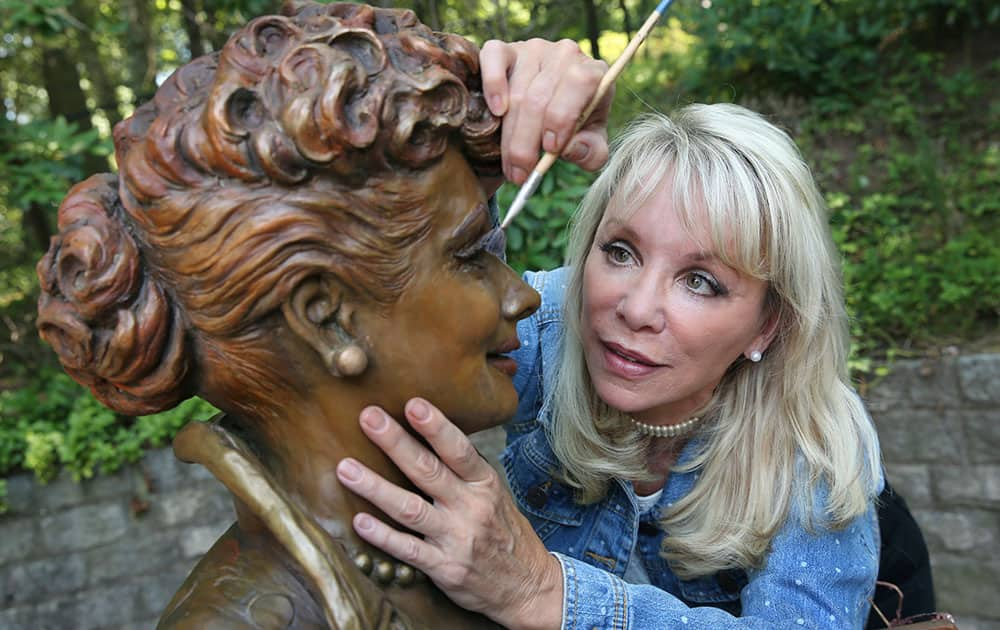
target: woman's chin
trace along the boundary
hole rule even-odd
[[[650,406],[633,392],[628,391],[621,388],[606,384],[595,384],[595,390],[599,398],[606,404],[612,408],[620,411],[624,413],[631,413],[648,408]]]

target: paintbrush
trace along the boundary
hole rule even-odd
[[[662,0],[614,63],[603,76],[593,97],[577,121],[573,135],[578,131],[591,115],[634,54],[673,0]],[[501,227],[506,228],[523,209],[527,201],[537,188],[545,174],[558,158],[556,153],[546,152],[518,192],[503,221]]]

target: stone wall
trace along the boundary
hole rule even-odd
[[[65,475],[42,487],[29,476],[17,476],[8,481],[10,511],[0,518],[0,629],[27,629],[152,628],[165,605],[200,556],[233,520],[231,502],[216,480],[200,466],[188,466],[176,460],[169,448],[148,453],[141,463],[116,474],[78,484]]]
[[[878,428],[889,481],[906,499],[922,529],[930,549],[939,609],[955,613],[962,629],[1000,629],[1000,447],[1000,354],[956,357],[932,361],[910,361],[897,364],[887,378],[877,384],[866,398]]]
[[[233,512],[227,495],[203,468],[177,462],[168,448],[150,453],[139,463],[117,474],[78,484],[64,476],[42,487],[25,475],[9,479],[9,512],[0,518],[0,629],[89,628],[149,628],[195,562],[231,522]],[[866,395],[880,432],[889,479],[907,499],[930,545],[940,609],[955,613],[963,630],[1000,629],[1000,598],[993,593],[1000,587],[1000,432],[1000,355],[979,355],[932,362],[902,362]],[[496,431],[476,437],[481,452],[495,461],[502,438]]]
[[[235,519],[229,493],[202,467],[178,462],[169,448],[148,452],[141,462],[114,474],[76,484],[66,473],[47,485],[38,485],[29,474],[8,479],[8,513],[0,517],[0,630],[86,630],[100,628],[154,628],[159,615],[196,562]],[[476,436],[475,441],[481,453],[496,463],[503,445],[502,430],[496,429]]]

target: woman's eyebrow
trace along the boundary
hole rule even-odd
[[[598,233],[604,232],[606,235],[608,231],[616,233],[616,235],[629,241],[636,242],[641,240],[641,236],[632,228],[630,224],[616,217],[609,217],[601,229],[598,230]]]
[[[700,250],[689,254],[684,257],[694,262],[710,262],[719,260],[719,257],[714,252],[707,250]]]

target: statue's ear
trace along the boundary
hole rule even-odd
[[[353,322],[354,306],[343,287],[336,279],[324,276],[308,278],[298,283],[282,306],[283,315],[291,330],[318,353],[329,370],[336,376],[342,377],[359,376],[367,368],[368,354],[353,335]]]

